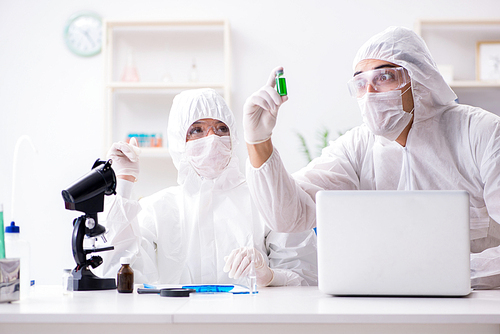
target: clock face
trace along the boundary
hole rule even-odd
[[[88,12],[76,14],[69,19],[66,25],[64,36],[65,41],[69,49],[74,53],[80,56],[92,56],[97,54],[101,51],[102,37],[102,23],[101,19],[97,14]]]

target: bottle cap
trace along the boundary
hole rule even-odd
[[[8,233],[19,233],[20,231],[20,227],[15,225],[15,222],[12,221],[10,225],[5,227],[5,232]]]
[[[131,260],[129,257],[121,257],[120,260],[120,264],[130,264]]]
[[[277,70],[275,73],[277,74],[275,75],[283,74],[284,72],[282,69],[281,70]]]
[[[3,212],[3,203],[0,203],[0,212]]]

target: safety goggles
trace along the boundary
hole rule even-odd
[[[229,128],[225,123],[216,120],[212,121],[208,121],[200,120],[193,123],[189,128],[186,136],[186,140],[194,140],[202,138],[208,136],[211,129],[214,135],[221,136],[229,136],[230,132]]]
[[[386,68],[382,68],[361,73],[355,76],[350,80],[348,82],[348,88],[352,97],[357,98],[364,96],[367,91],[369,84],[376,92],[385,92],[401,88],[411,82],[408,72],[402,67],[395,67],[393,68],[390,67]]]

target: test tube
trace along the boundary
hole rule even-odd
[[[284,75],[284,71],[282,69],[276,71],[276,89],[280,96],[285,96],[287,95],[287,91],[286,80]]]
[[[250,271],[248,276],[249,284],[249,292],[251,295],[255,295],[258,293],[256,280],[255,261],[255,249],[252,249],[251,254],[251,264]]]
[[[157,133],[156,136],[156,144],[157,146],[155,147],[161,147],[163,146],[162,139],[162,133]]]

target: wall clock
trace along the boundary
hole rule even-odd
[[[78,56],[88,57],[96,55],[101,51],[102,43],[102,21],[99,15],[95,13],[86,11],[77,13],[70,17],[66,24],[64,32],[64,39],[69,49]]]

